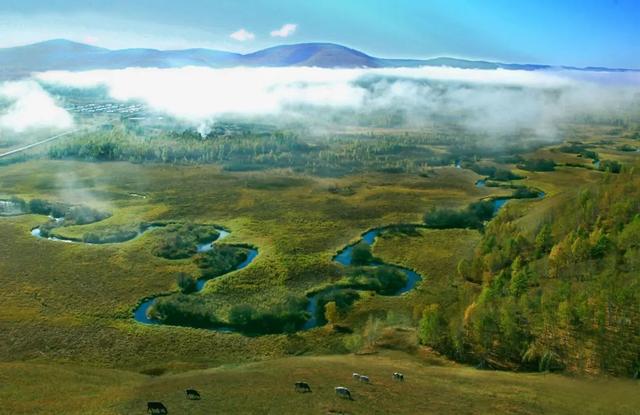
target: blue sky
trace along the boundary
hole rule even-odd
[[[245,52],[283,43],[326,41],[347,45],[376,56],[425,58],[442,55],[516,62],[640,68],[640,0],[510,0],[425,0],[421,1],[343,0],[306,1],[282,0],[263,1],[195,0],[170,1],[152,0],[0,0],[0,47],[11,46],[53,38],[67,38],[113,48],[137,47],[170,48],[205,47]]]

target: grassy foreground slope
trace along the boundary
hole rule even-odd
[[[0,380],[15,379],[9,386],[0,389],[3,413],[57,413],[90,415],[145,413],[147,400],[161,400],[172,414],[316,414],[337,413],[360,414],[445,414],[638,414],[640,402],[636,384],[630,381],[574,379],[557,375],[529,374],[483,371],[449,365],[429,365],[421,358],[394,352],[380,355],[355,355],[283,358],[270,361],[228,366],[153,377],[123,371],[20,363],[0,363]],[[332,388],[339,385],[349,387],[355,400],[347,401],[336,397]],[[313,393],[294,393],[293,382],[303,379],[310,383]],[[185,388],[196,388],[204,398],[199,401],[188,401],[183,393]],[[366,373],[372,380],[371,385],[360,384],[350,378],[352,372]],[[402,371],[406,377],[405,382],[394,382],[390,375],[395,371]]]

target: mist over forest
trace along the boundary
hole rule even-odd
[[[204,136],[215,122],[227,120],[259,121],[278,126],[302,125],[316,133],[347,126],[383,128],[420,128],[443,124],[455,124],[466,129],[496,137],[524,132],[539,139],[554,140],[562,123],[588,118],[623,117],[640,107],[640,73],[593,72],[562,70],[527,71],[500,69],[466,69],[439,67],[368,69],[286,68],[234,68],[218,69],[198,67],[181,68],[136,68],[79,72],[53,71],[34,74],[32,78],[4,83],[0,87],[0,98],[4,104],[0,114],[0,128],[7,133],[19,133],[38,128],[64,129],[72,126],[73,118],[63,107],[64,102],[82,95],[122,102],[139,102],[158,114],[171,117],[196,129]]]

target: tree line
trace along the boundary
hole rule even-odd
[[[480,284],[479,292],[469,304],[436,303],[425,305],[418,333],[422,342],[453,358],[482,366],[526,370],[564,370],[574,372],[593,372],[636,377],[640,375],[640,244],[640,177],[637,169],[630,168],[617,175],[606,173],[600,182],[577,190],[573,202],[556,205],[532,234],[522,228],[515,213],[508,209],[489,223],[472,260],[459,263],[459,273],[464,279]]]

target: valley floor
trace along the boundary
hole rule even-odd
[[[253,337],[185,327],[149,326],[133,321],[133,309],[147,296],[176,290],[176,274],[198,272],[191,260],[167,260],[152,253],[158,241],[152,231],[128,242],[102,245],[68,244],[34,238],[29,231],[49,220],[44,215],[0,217],[0,414],[144,414],[147,401],[163,401],[171,414],[302,413],[397,414],[640,414],[638,383],[632,380],[575,378],[560,375],[484,371],[455,364],[418,345],[415,329],[425,305],[438,300],[477,295],[480,285],[465,281],[455,270],[461,259],[470,259],[482,236],[476,229],[419,229],[414,235],[390,234],[376,241],[372,253],[387,262],[410,268],[424,276],[423,282],[407,294],[395,297],[365,293],[338,322],[351,334],[323,327],[294,333]],[[160,220],[222,225],[233,232],[224,242],[257,246],[260,255],[248,267],[208,282],[202,293],[223,317],[235,303],[274,305],[293,293],[301,296],[339,278],[332,256],[368,229],[392,224],[421,222],[424,213],[433,207],[461,208],[476,200],[511,194],[511,189],[474,186],[481,176],[467,169],[437,168],[429,175],[368,173],[332,178],[315,177],[284,170],[244,173],[222,171],[219,167],[39,160],[0,167],[0,199],[13,196],[86,204],[113,213],[108,219],[87,225],[59,228],[65,237],[80,238],[84,233]],[[523,184],[545,191],[545,199],[508,202],[522,213],[521,226],[532,233],[537,222],[555,205],[567,202],[566,191],[601,179],[603,173],[592,169],[560,166],[553,172],[528,172]],[[384,323],[373,347],[367,347],[366,333],[372,316]],[[354,401],[341,400],[333,394],[335,386],[347,386],[353,393]],[[310,383],[313,393],[295,393],[293,383],[301,379]],[[203,395],[200,401],[186,400],[184,389],[195,388]],[[373,382],[369,385],[354,382],[351,372],[367,374]],[[405,373],[405,382],[393,382],[391,375],[397,371]]]

